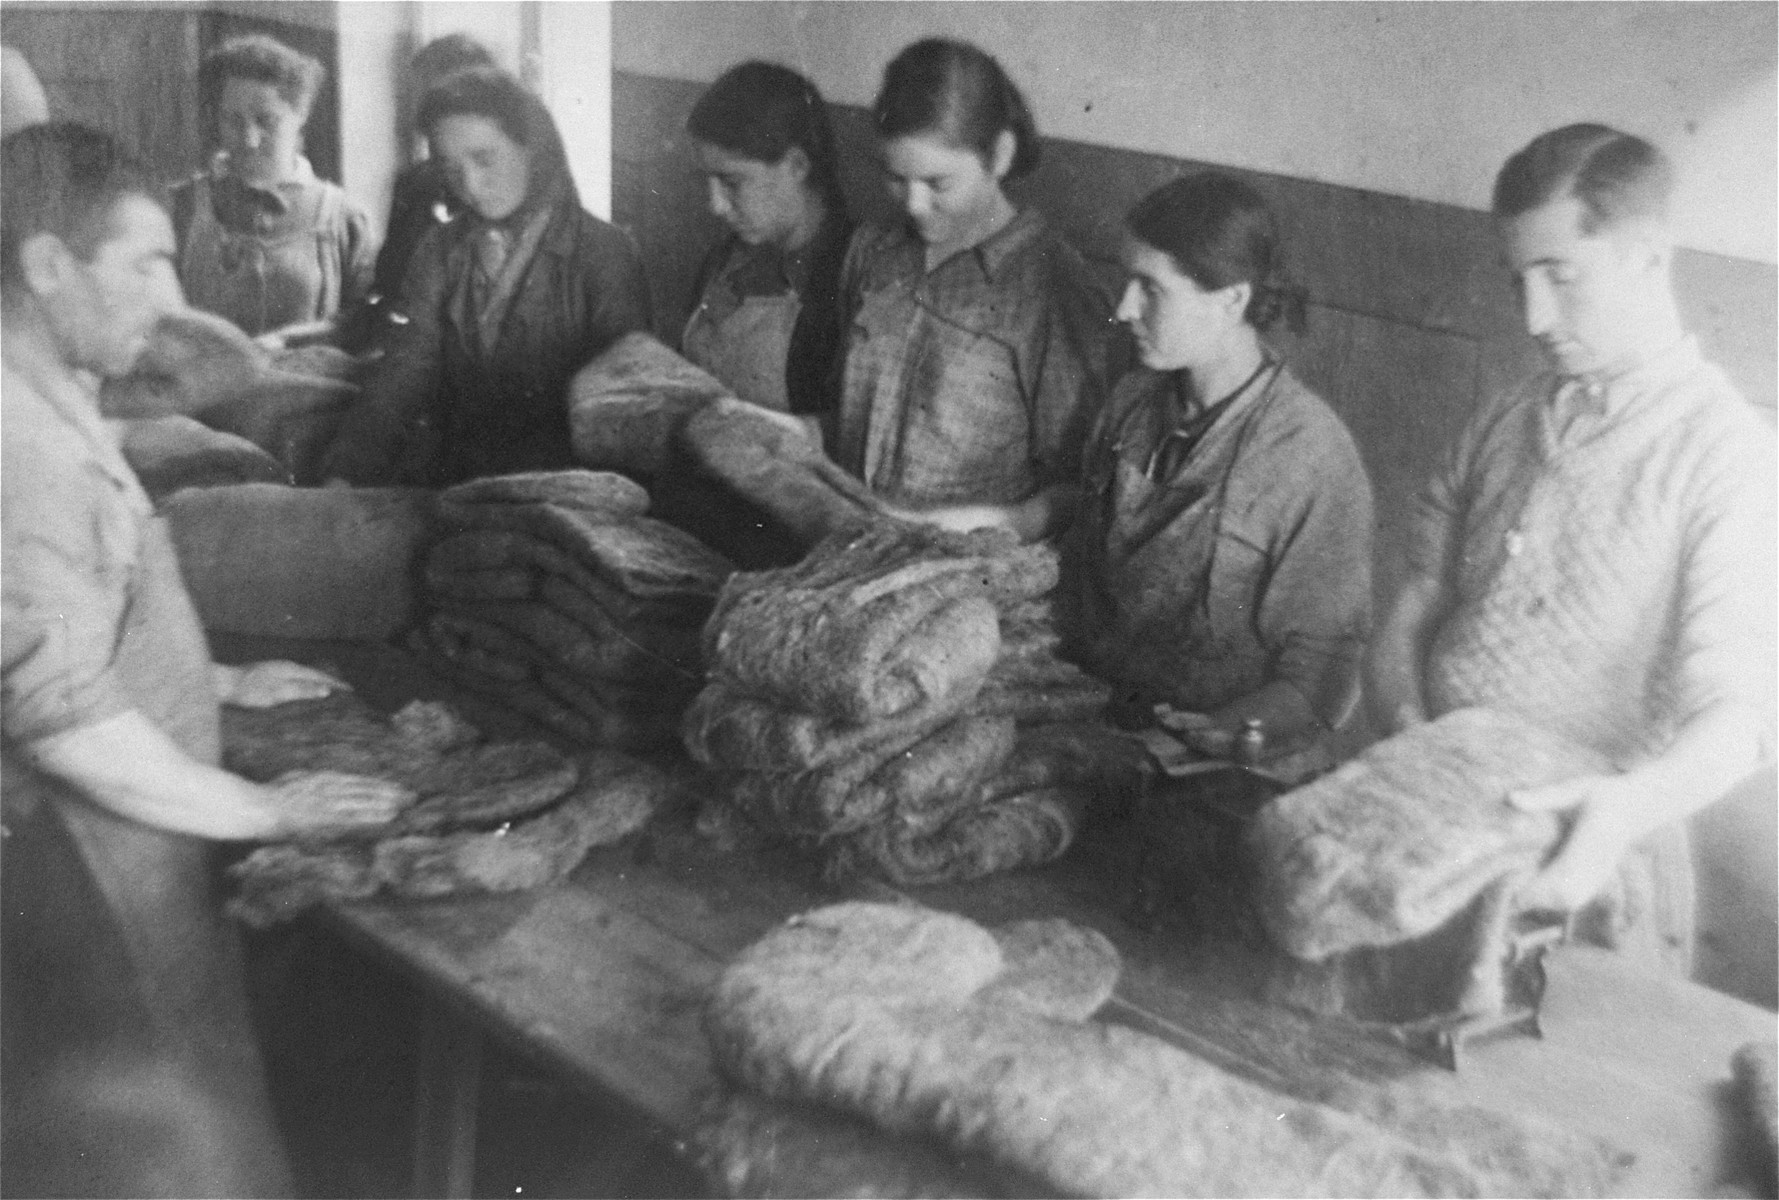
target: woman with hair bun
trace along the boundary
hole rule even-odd
[[[1141,365],[1120,379],[1090,442],[1076,517],[1064,543],[1063,632],[1070,656],[1114,685],[1116,697],[1139,718],[1159,702],[1183,711],[1191,743],[1204,752],[1226,756],[1246,721],[1260,720],[1269,749],[1281,751],[1315,747],[1352,707],[1369,616],[1372,500],[1369,482],[1352,437],[1332,410],[1294,376],[1262,336],[1283,315],[1301,323],[1301,298],[1283,281],[1275,220],[1259,194],[1227,175],[1203,174],[1172,182],[1147,196],[1128,214],[1122,258],[1129,276],[1116,316],[1132,332]]]
[[[210,169],[174,189],[170,200],[179,241],[178,272],[190,305],[226,318],[273,348],[330,335],[340,315],[354,310],[368,290],[377,249],[365,211],[336,184],[317,177],[302,151],[302,132],[326,73],[321,63],[265,35],[230,38],[204,58],[201,81],[217,122],[219,150]]]
[[[906,218],[898,226],[862,228],[853,240],[841,280],[849,332],[831,448],[838,463],[861,478],[895,512],[955,528],[993,524],[1011,527],[1028,539],[1045,536],[1059,526],[1086,432],[1104,395],[1108,307],[1079,256],[1035,210],[1016,207],[1004,186],[1037,166],[1038,136],[1024,99],[996,60],[973,45],[931,38],[911,45],[889,63],[872,113],[886,185]]]
[[[813,415],[832,407],[831,378],[840,336],[837,305],[840,268],[851,231],[836,173],[834,141],[821,93],[803,75],[782,66],[758,61],[739,64],[715,81],[694,106],[687,123],[707,183],[710,210],[731,232],[711,253],[699,274],[698,303],[683,332],[682,347],[686,356],[719,378],[744,400],[779,411]]]

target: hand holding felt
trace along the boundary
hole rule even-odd
[[[1516,906],[1527,911],[1574,912],[1603,892],[1636,835],[1625,818],[1645,803],[1641,789],[1624,774],[1589,774],[1560,782],[1509,792],[1508,801],[1520,811],[1565,813],[1565,832],[1552,856],[1516,898]]]
[[[415,790],[393,781],[332,771],[292,771],[278,777],[269,784],[281,818],[281,831],[287,835],[306,836],[334,833],[344,829],[387,824],[417,799]]]
[[[335,692],[352,690],[349,684],[321,670],[284,660],[268,660],[237,668],[219,667],[219,697],[223,702],[246,708],[266,708],[293,701],[319,699]]]

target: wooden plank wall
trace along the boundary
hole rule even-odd
[[[1279,212],[1294,271],[1311,295],[1309,329],[1281,346],[1301,375],[1342,414],[1361,446],[1378,498],[1378,589],[1386,595],[1397,577],[1401,525],[1411,495],[1481,395],[1536,366],[1536,350],[1522,333],[1486,213],[1287,177],[1235,172],[1253,181]],[[674,341],[689,311],[696,268],[722,230],[705,209],[704,188],[683,133],[686,116],[703,87],[696,83],[617,71],[614,80],[614,218],[637,237],[652,274],[659,333]],[[1779,1004],[1779,924],[1775,898],[1774,777],[1769,770],[1695,822],[1701,865],[1700,979],[1771,1007]],[[1117,287],[1116,246],[1121,215],[1151,187],[1207,165],[1074,142],[1052,140],[1039,170],[1016,191],[1056,220]],[[1688,324],[1754,403],[1773,409],[1779,303],[1773,266],[1691,251],[1680,252],[1675,279]],[[843,183],[857,215],[886,213],[862,108],[835,106]]]

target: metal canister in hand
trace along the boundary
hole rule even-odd
[[[1262,720],[1258,718],[1249,718],[1243,722],[1242,729],[1234,736],[1233,757],[1238,764],[1251,767],[1259,765],[1265,752],[1265,735]]]

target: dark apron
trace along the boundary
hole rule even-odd
[[[225,1196],[288,1195],[291,1187],[245,1005],[238,938],[218,907],[206,841],[152,829],[99,808],[9,755],[5,763],[6,825],[0,880],[4,908],[0,1084],[4,1085],[4,1186],[12,1195]],[[161,520],[146,522],[115,669],[138,709],[196,759],[216,762],[218,737],[208,652]]]
[[[1161,701],[1204,712],[1263,686],[1267,661],[1250,628],[1223,628],[1213,608],[1211,585],[1229,476],[1227,470],[1204,486],[1183,480],[1183,470],[1170,480],[1154,481],[1148,474],[1149,447],[1127,442],[1127,430],[1146,405],[1139,402],[1118,417],[1119,424],[1094,449],[1066,563],[1071,645],[1091,671],[1112,683],[1120,705],[1145,709]],[[1242,423],[1231,462],[1239,461],[1242,441],[1271,400],[1278,373],[1276,366],[1258,398],[1232,418]]]

